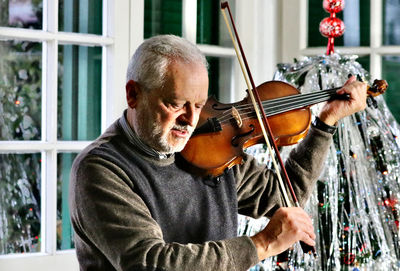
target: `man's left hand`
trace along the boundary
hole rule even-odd
[[[367,84],[363,82],[357,81],[356,77],[352,75],[347,81],[342,88],[337,91],[337,95],[343,95],[348,94],[349,98],[345,100],[334,100],[327,102],[320,112],[319,116],[320,120],[329,125],[334,125],[341,119],[354,113],[364,109],[366,107],[367,93]]]

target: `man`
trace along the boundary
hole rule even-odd
[[[196,125],[202,108],[207,99],[208,81],[206,60],[196,46],[181,38],[169,34],[148,39],[137,49],[128,67],[126,88],[127,110],[103,135],[81,153],[75,161],[71,176],[70,207],[78,259],[82,270],[246,270],[261,260],[284,251],[299,240],[313,246],[315,235],[310,217],[300,208],[283,208],[276,177],[272,171],[256,163],[252,157],[246,156],[242,165],[238,165],[223,174],[218,185],[209,185],[206,179],[192,174],[187,171],[178,152],[183,149]],[[315,125],[311,127],[308,135],[291,153],[285,164],[301,204],[306,201],[320,172],[334,129],[333,125],[341,118],[364,108],[366,100],[366,85],[351,78],[338,93],[350,95],[348,100],[332,101],[324,107]],[[252,237],[236,237],[238,212],[253,217],[270,216],[271,220],[264,230]]]

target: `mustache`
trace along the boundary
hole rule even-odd
[[[192,133],[194,131],[194,127],[193,127],[189,125],[182,125],[176,124],[171,128],[174,129],[184,131],[186,131],[190,133]]]

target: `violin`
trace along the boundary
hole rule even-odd
[[[256,144],[265,143],[263,135],[252,104],[247,95],[241,102],[226,104],[220,103],[213,97],[209,98],[202,111],[196,128],[181,154],[184,159],[191,164],[192,168],[198,175],[215,177],[242,161],[245,149]],[[280,81],[268,81],[257,87],[260,98],[275,140],[278,146],[285,146],[295,144],[305,137],[309,129],[312,117],[310,107],[315,104],[335,99],[346,99],[348,95],[339,95],[335,93],[340,87],[301,95],[299,90],[287,83]],[[385,80],[375,80],[372,86],[368,86],[368,100],[384,93],[388,85]]]

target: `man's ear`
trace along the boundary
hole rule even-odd
[[[141,90],[140,89],[137,83],[138,82],[132,81],[134,80],[129,80],[126,84],[126,95],[127,103],[130,108],[135,108],[137,104],[138,98],[139,95]]]

